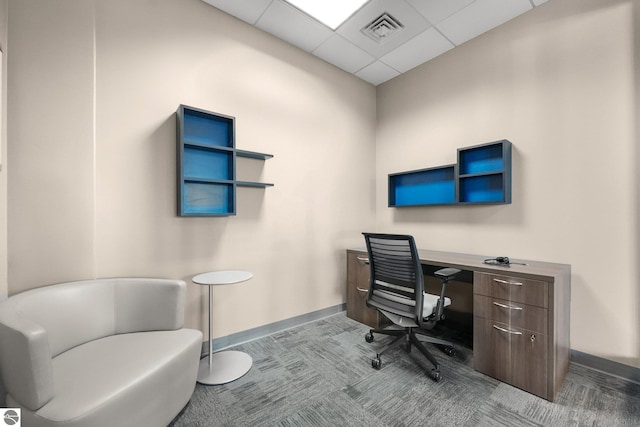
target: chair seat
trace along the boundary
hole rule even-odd
[[[439,297],[440,296],[436,295],[424,292],[423,295],[423,314],[425,319],[431,315],[435,313]],[[414,305],[414,301],[408,298],[403,297],[384,290],[375,290],[374,294],[378,295],[391,301],[397,302],[409,305]],[[451,298],[445,297],[444,307],[450,306],[451,302]]]
[[[424,293],[423,308],[423,314],[425,318],[430,315],[435,313],[439,297],[440,296],[427,293]],[[451,303],[451,299],[445,296],[444,307],[448,307]]]
[[[195,386],[196,365],[190,362],[199,355],[201,347],[201,332],[189,329],[120,334],[98,339],[66,351],[53,359],[53,374],[56,379],[54,398],[35,412],[22,410],[23,420],[29,420],[29,425],[87,426],[135,425],[140,414],[146,414],[145,425],[163,425],[186,404]],[[151,407],[142,412],[138,410],[141,401],[147,401],[156,394],[155,390],[170,388],[170,392],[150,400]]]

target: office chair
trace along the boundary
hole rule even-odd
[[[456,353],[452,343],[430,336],[426,331],[432,329],[438,321],[444,318],[443,309],[451,304],[451,300],[444,296],[447,283],[461,270],[453,268],[444,268],[436,271],[435,276],[441,279],[442,285],[440,296],[424,293],[424,278],[415,242],[412,236],[406,235],[363,233],[367,248],[371,273],[370,284],[366,301],[367,306],[377,309],[394,324],[389,328],[381,329],[373,329],[365,336],[365,340],[370,343],[374,340],[373,333],[388,335],[397,337],[385,349],[377,353],[372,362],[372,367],[379,370],[382,366],[381,355],[392,347],[400,340],[404,338],[403,350],[410,352],[413,344],[434,366],[430,373],[431,378],[437,382],[441,379],[439,364],[435,358],[418,338],[418,334],[424,341],[445,346],[443,351],[451,357]]]

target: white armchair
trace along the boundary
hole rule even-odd
[[[22,408],[23,426],[163,426],[168,424],[188,402],[195,387],[203,336],[200,331],[182,328],[186,285],[183,281],[158,279],[118,278],[71,282],[38,288],[15,295],[0,303],[0,371],[6,392],[6,406]]]

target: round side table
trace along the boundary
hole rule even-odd
[[[236,380],[248,372],[252,365],[252,358],[244,352],[229,350],[213,352],[212,333],[212,306],[213,302],[212,289],[213,286],[233,284],[247,281],[253,277],[252,272],[242,271],[218,271],[199,274],[192,278],[193,283],[200,285],[205,285],[209,287],[209,318],[208,333],[209,353],[207,357],[201,359],[198,373],[197,382],[202,384],[211,385],[224,384]]]

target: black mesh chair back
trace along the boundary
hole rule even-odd
[[[399,235],[363,233],[366,241],[371,271],[370,284],[366,305],[416,321],[422,317],[423,291],[424,283],[422,270],[414,239],[411,235]]]

